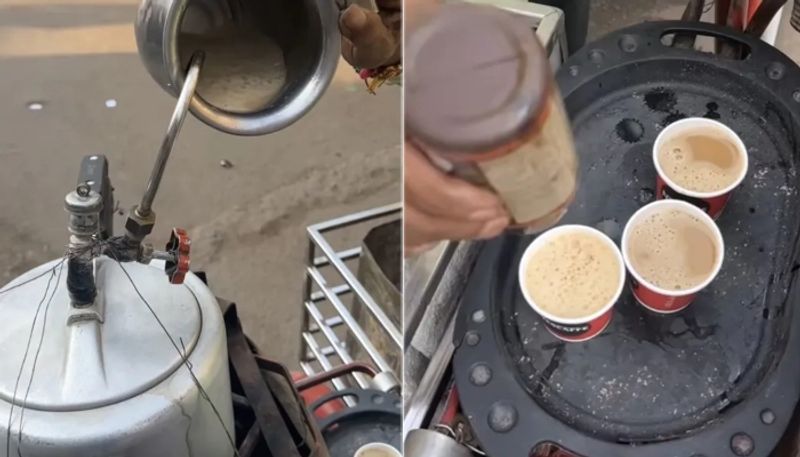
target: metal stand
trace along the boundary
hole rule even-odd
[[[389,319],[382,304],[373,299],[347,264],[358,259],[362,253],[361,246],[336,251],[329,239],[351,233],[357,225],[364,227],[371,223],[396,219],[400,217],[402,207],[400,203],[396,203],[306,227],[309,240],[306,267],[306,276],[303,295],[303,324],[301,330],[301,366],[304,372],[310,376],[329,371],[341,365],[354,363],[353,348],[348,348],[345,343],[348,333],[358,343],[378,370],[381,380],[394,379],[393,383],[381,382],[380,388],[393,389],[399,386],[396,375],[351,313],[354,306],[364,306],[370,314],[396,345],[398,353],[402,351],[402,338],[399,329]],[[347,389],[354,382],[361,388],[375,387],[370,379],[361,373],[354,373],[344,377],[332,379],[332,383],[336,390]],[[355,298],[349,306],[344,301],[348,295]]]

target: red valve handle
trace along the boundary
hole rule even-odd
[[[166,261],[165,270],[171,284],[182,284],[190,267],[190,253],[191,241],[186,231],[180,228],[174,228],[169,241],[166,246],[166,250],[173,255],[173,259]]]

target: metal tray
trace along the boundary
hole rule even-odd
[[[576,453],[592,457],[724,455],[766,456],[776,444],[790,418],[800,392],[800,313],[796,313],[798,256],[797,142],[800,129],[800,71],[791,60],[767,44],[715,25],[672,21],[647,23],[620,30],[588,46],[567,61],[557,76],[572,121],[581,162],[581,187],[564,223],[580,223],[598,227],[619,242],[622,227],[635,210],[654,198],[655,173],[650,159],[653,140],[664,125],[687,116],[703,116],[718,119],[740,133],[750,153],[750,173],[718,222],[726,242],[726,257],[721,274],[686,312],[666,317],[650,314],[637,305],[628,291],[620,299],[611,325],[602,336],[583,344],[564,344],[551,337],[521,296],[516,277],[519,257],[532,238],[509,236],[486,243],[467,287],[455,336],[454,370],[463,406],[488,456],[525,457],[539,443],[555,442]],[[746,46],[745,59],[739,60],[663,45],[662,38],[676,32],[696,33],[735,41]]]

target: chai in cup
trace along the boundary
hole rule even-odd
[[[395,448],[387,444],[375,442],[367,444],[359,448],[354,455],[354,457],[402,457],[402,454]]]
[[[723,124],[714,120],[703,118],[687,118],[670,124],[658,136],[653,147],[653,159],[658,174],[657,189],[657,199],[671,198],[683,200],[698,206],[715,219],[720,215],[730,198],[731,193],[745,178],[748,167],[748,155],[743,142],[735,132]]]
[[[519,269],[519,281],[523,295],[532,308],[543,318],[548,330],[560,339],[572,342],[586,341],[601,333],[610,323],[613,307],[624,288],[625,276],[625,266],[618,248],[610,238],[594,228],[578,225],[565,225],[549,230],[535,239],[523,254]]]
[[[662,200],[647,205],[635,213],[625,227],[622,240],[622,251],[625,262],[633,278],[632,285],[634,296],[645,307],[658,313],[672,313],[687,308],[698,292],[707,286],[717,275],[721,267],[724,253],[724,245],[721,233],[712,219],[705,213],[691,204],[676,200]]]

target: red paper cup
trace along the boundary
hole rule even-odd
[[[748,164],[748,156],[745,145],[737,134],[727,126],[717,121],[705,118],[687,118],[675,122],[664,128],[657,137],[653,147],[653,161],[657,172],[656,199],[676,199],[688,202],[702,209],[714,219],[718,218],[729,201],[732,192],[743,180],[747,174]],[[700,192],[687,189],[677,184],[664,173],[658,159],[658,152],[663,144],[672,139],[690,132],[697,130],[707,132],[711,131],[721,134],[733,143],[743,160],[743,167],[737,179],[729,186],[710,192]]]
[[[586,341],[600,334],[610,323],[614,306],[622,292],[624,288],[626,273],[625,265],[621,254],[617,246],[610,238],[600,231],[587,226],[577,225],[564,225],[549,230],[539,235],[526,249],[519,264],[518,277],[520,288],[524,297],[533,310],[542,317],[547,329],[559,339],[570,342],[581,342]],[[581,318],[565,318],[553,315],[539,307],[524,286],[527,269],[530,257],[550,239],[569,233],[584,233],[600,239],[612,249],[618,261],[619,271],[618,286],[612,299],[596,312]]]
[[[622,237],[622,255],[631,277],[631,288],[634,296],[641,305],[652,311],[663,314],[670,314],[678,312],[689,306],[699,292],[710,284],[720,271],[724,256],[724,242],[720,231],[716,224],[710,216],[695,206],[680,200],[663,200],[651,203],[639,209],[630,219],[624,229]],[[646,280],[632,265],[628,253],[628,241],[631,229],[640,220],[658,211],[665,211],[677,208],[696,217],[708,227],[717,245],[717,257],[709,276],[700,284],[692,289],[678,290],[670,290],[659,287]]]

